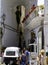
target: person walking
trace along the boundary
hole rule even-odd
[[[29,58],[30,54],[28,47],[25,51],[26,59],[26,61],[27,59],[26,64],[29,65],[29,60],[30,62]]]
[[[19,65],[26,65],[26,57],[25,52],[26,51],[22,50],[21,59],[21,64]]]
[[[41,53],[41,65],[45,65],[45,61],[44,63],[45,60],[44,53],[45,52],[42,48]]]

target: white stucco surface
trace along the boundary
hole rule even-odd
[[[28,0],[30,1],[26,0],[20,0],[22,1],[18,0],[11,0],[13,1],[9,0],[1,0],[1,15],[4,13],[6,16],[4,23],[9,25],[16,29],[17,26],[16,23],[17,25],[16,20],[15,11],[15,7],[18,5],[24,5],[26,10],[26,15],[28,13],[31,8],[33,4],[37,5],[37,0]],[[7,29],[5,29],[4,34],[2,40],[2,45],[5,46],[18,46],[18,37],[17,33]]]
[[[45,4],[45,18],[44,16],[45,20],[44,18],[44,25],[45,23],[44,28],[44,37],[45,49],[45,51],[48,45],[48,0],[44,0]]]

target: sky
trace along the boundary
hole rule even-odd
[[[38,0],[38,5],[43,5],[44,4],[44,0]]]

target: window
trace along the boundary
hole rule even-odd
[[[15,51],[8,51],[7,50],[6,55],[10,56],[13,55],[14,56],[15,55]]]

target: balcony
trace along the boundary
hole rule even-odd
[[[41,22],[42,19],[44,19],[44,9],[40,9],[38,6],[29,14],[28,19],[27,17],[24,23],[24,27],[30,29],[29,27],[35,28],[38,24],[39,26]],[[40,22],[38,22],[39,20]]]

